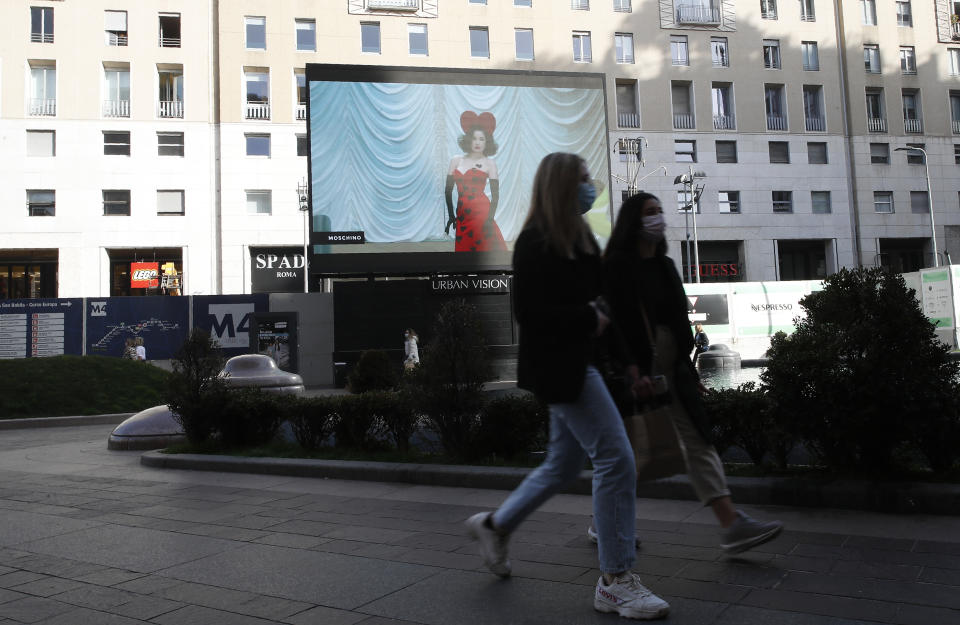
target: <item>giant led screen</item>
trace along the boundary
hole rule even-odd
[[[610,231],[609,159],[603,74],[403,68],[307,64],[310,211],[312,219],[310,272],[323,275],[437,273],[509,269],[513,245],[528,213],[533,177],[541,158],[559,150],[581,154],[598,184],[598,197],[587,218],[601,242]]]

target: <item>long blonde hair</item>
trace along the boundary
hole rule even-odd
[[[554,152],[543,158],[536,172],[531,198],[531,204],[524,228],[534,227],[544,235],[548,246],[555,252],[567,258],[573,258],[577,251],[598,255],[599,249],[588,226],[581,216],[578,204],[578,187],[581,177],[581,167],[586,163],[580,156],[570,153]]]

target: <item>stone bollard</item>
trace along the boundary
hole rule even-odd
[[[697,365],[701,368],[707,368],[718,369],[716,368],[739,369],[741,366],[741,358],[740,353],[731,349],[726,344],[713,344],[705,351],[699,354],[697,361]]]

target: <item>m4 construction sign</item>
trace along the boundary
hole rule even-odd
[[[249,352],[251,323],[254,312],[268,312],[268,294],[254,294],[253,295],[201,296],[193,296],[193,304],[194,326],[208,331],[212,339],[218,343],[225,356],[229,357]]]

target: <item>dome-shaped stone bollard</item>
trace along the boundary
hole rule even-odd
[[[700,353],[697,359],[697,365],[701,368],[716,368],[739,369],[741,366],[741,357],[740,353],[731,349],[726,344],[713,344],[704,352]]]
[[[186,440],[183,429],[166,405],[146,409],[129,418],[116,427],[108,438],[108,450],[142,450],[163,448]],[[220,374],[228,386],[235,388],[259,388],[265,392],[299,394],[303,394],[304,388],[301,376],[280,370],[273,359],[268,356],[259,354],[250,354],[233,357],[228,360]]]

